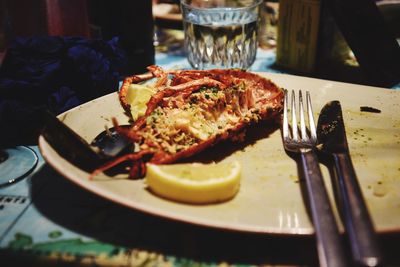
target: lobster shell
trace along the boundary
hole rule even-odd
[[[118,122],[114,119],[114,124],[120,133],[139,145],[140,150],[134,153],[122,156],[108,163],[94,171],[93,175],[106,170],[125,161],[131,161],[130,178],[144,177],[146,170],[145,162],[150,162],[154,164],[169,164],[196,154],[224,140],[243,140],[245,131],[250,125],[263,121],[273,121],[279,117],[283,107],[283,90],[270,80],[257,74],[238,69],[188,70],[164,70],[158,66],[148,66],[150,72],[142,75],[134,75],[125,79],[119,93],[120,102],[126,113],[130,115],[130,105],[127,101],[127,93],[130,85],[154,78],[156,92],[148,102],[145,114],[136,120],[129,129],[118,127]],[[194,128],[190,121],[193,116],[200,117],[200,122],[195,120],[194,124],[208,125],[208,130],[214,129],[210,132]],[[178,142],[174,142],[174,134],[184,138]],[[174,132],[170,139],[169,128]],[[179,125],[178,121],[184,121],[183,126]],[[227,117],[229,122],[225,123]],[[170,120],[170,124],[165,123]]]

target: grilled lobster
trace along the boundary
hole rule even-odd
[[[113,122],[118,132],[139,145],[139,150],[131,154],[127,154],[115,159],[95,170],[92,175],[105,171],[123,162],[128,161],[132,162],[130,170],[130,178],[136,178],[143,177],[146,172],[146,162],[157,164],[169,164],[198,153],[210,147],[223,140],[243,140],[247,127],[262,120],[274,120],[280,115],[282,108],[283,90],[269,80],[256,74],[237,69],[219,70],[166,70],[154,65],[148,67],[149,73],[129,77],[125,79],[119,93],[120,104],[130,115],[130,105],[126,100],[128,89],[131,84],[155,78],[154,86],[157,91],[149,100],[145,114],[132,123],[131,128],[118,127],[118,123],[114,118]]]

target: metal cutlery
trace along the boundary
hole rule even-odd
[[[343,267],[348,266],[342,242],[326,189],[323,180],[316,153],[315,152],[317,141],[316,127],[314,121],[310,93],[306,92],[307,109],[310,135],[308,134],[303,105],[303,100],[301,91],[299,91],[299,104],[300,130],[301,134],[299,134],[296,116],[296,104],[294,91],[292,91],[291,98],[291,133],[290,130],[288,114],[288,92],[285,90],[283,120],[282,127],[283,143],[286,151],[298,156],[301,163],[301,168],[302,174],[305,179],[307,194],[307,198],[310,208],[312,220],[315,229],[320,266],[332,266]]]
[[[70,128],[62,122],[55,116],[49,112],[45,112],[44,114],[46,122],[41,134],[57,151],[60,154],[70,161],[86,170],[91,171],[100,165],[118,155],[132,150],[134,146],[131,142],[119,134],[112,128],[106,130],[100,133],[90,144],[86,141]]]
[[[329,158],[334,170],[339,196],[339,205],[341,209],[345,227],[348,237],[354,262],[360,266],[377,266],[381,264],[381,254],[378,246],[378,242],[369,213],[363,198],[362,194],[350,156],[344,125],[341,106],[339,101],[333,101],[326,104],[321,111],[318,121],[317,133],[319,144],[318,148],[321,153]]]

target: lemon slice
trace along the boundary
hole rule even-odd
[[[131,114],[133,119],[135,120],[139,117],[145,114],[145,112],[147,108],[147,104],[152,95],[155,93],[155,89],[149,86],[138,84],[131,84],[128,90],[127,95],[127,101],[131,106]]]
[[[215,164],[202,164],[198,163],[184,164],[163,165],[147,164],[147,169],[146,182],[152,192],[162,197],[176,201],[195,204],[205,204],[225,201],[234,197],[239,190],[240,184],[241,167],[238,161],[226,162]]]

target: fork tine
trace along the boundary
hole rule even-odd
[[[288,138],[289,136],[289,131],[288,114],[288,92],[286,89],[284,92],[284,102],[283,119],[283,136],[284,138]]]
[[[307,108],[309,120],[309,128],[311,135],[311,139],[314,141],[316,141],[317,138],[316,127],[313,115],[313,111],[311,101],[311,97],[309,91],[306,92],[307,104]]]
[[[292,137],[294,141],[298,141],[299,140],[298,135],[298,130],[296,114],[295,99],[295,94],[294,90],[292,90],[291,99],[291,111],[292,129]]]
[[[309,140],[306,129],[306,124],[304,114],[304,110],[303,101],[302,92],[303,91],[299,90],[299,102],[300,120],[300,124],[301,136],[302,140],[307,141]]]

